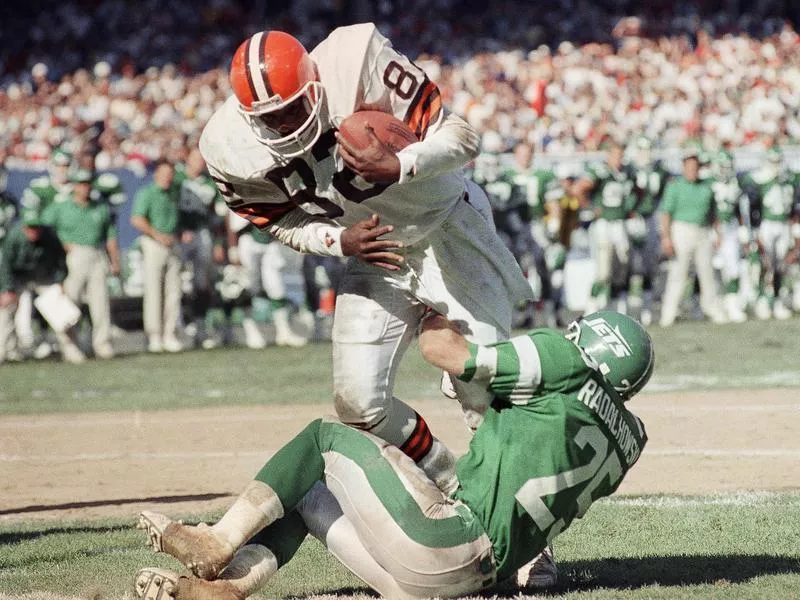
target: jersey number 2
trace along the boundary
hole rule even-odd
[[[557,520],[544,502],[544,497],[549,496],[584,483],[589,482],[577,498],[577,517],[582,517],[593,501],[592,495],[607,477],[612,486],[622,477],[622,467],[615,450],[608,451],[608,440],[599,427],[591,424],[581,428],[573,440],[581,450],[590,445],[594,451],[594,455],[589,464],[549,476],[530,479],[516,492],[515,498],[535,522],[540,531],[546,532],[548,543],[561,532],[566,524],[563,518]]]

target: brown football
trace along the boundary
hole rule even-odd
[[[390,147],[393,152],[398,152],[410,144],[419,141],[407,125],[392,115],[378,111],[359,111],[349,116],[342,121],[339,127],[339,133],[347,142],[359,149],[363,149],[369,145],[370,138],[367,131],[367,124],[373,129],[377,138]]]

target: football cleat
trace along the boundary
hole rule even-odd
[[[520,568],[517,573],[517,583],[520,588],[526,588],[541,589],[551,587],[557,583],[558,575],[558,569],[551,546],[547,546],[542,552],[529,563]]]
[[[183,564],[198,577],[209,580],[215,578],[230,561],[233,557],[233,548],[227,543],[221,540],[208,525],[188,526],[173,521],[164,515],[144,510],[139,517],[137,527],[146,531],[149,544],[155,552],[161,552],[171,555]]]
[[[755,315],[758,320],[768,320],[772,317],[770,308],[769,299],[764,296],[760,296],[756,302],[755,309]]]
[[[776,300],[773,307],[773,315],[775,319],[780,320],[787,320],[791,318],[792,314],[791,310],[784,304],[782,300]]]
[[[134,581],[134,592],[137,598],[144,600],[174,600],[174,592],[178,582],[179,574],[164,569],[148,567],[140,570],[136,574]]]

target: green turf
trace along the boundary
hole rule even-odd
[[[619,498],[597,502],[585,520],[578,522],[557,540],[556,551],[562,572],[561,584],[546,595],[559,598],[645,599],[654,598],[800,598],[800,493],[746,493],[720,496]],[[0,526],[0,592],[21,593],[41,591],[116,599],[129,589],[131,578],[137,569],[148,565],[172,566],[171,558],[151,555],[144,545],[144,534],[120,519],[92,522],[44,522]],[[328,555],[317,542],[309,541],[258,598],[275,598],[332,592],[345,594],[363,587]],[[514,595],[510,590],[500,595]]]
[[[76,366],[50,361],[0,365],[0,414],[111,410],[145,410],[230,404],[295,403],[327,403],[331,396],[331,348],[329,344],[314,344],[300,349],[274,348],[258,351],[239,349],[188,352],[176,355],[136,355]],[[741,325],[716,326],[703,323],[685,323],[666,330],[652,328],[657,355],[656,371],[650,389],[729,387],[760,387],[766,385],[800,385],[800,365],[797,361],[800,336],[800,318],[784,322],[751,322]],[[438,398],[439,373],[423,362],[414,343],[403,361],[397,379],[397,395],[407,398]]]

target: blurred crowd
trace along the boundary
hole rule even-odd
[[[594,282],[585,304],[596,309],[613,302],[649,322],[657,309],[663,326],[675,321],[679,302],[699,285],[699,310],[715,321],[788,317],[800,307],[796,246],[800,243],[798,166],[775,150],[800,143],[800,38],[794,28],[800,8],[778,0],[725,0],[690,3],[661,0],[643,7],[627,0],[568,0],[542,10],[523,2],[300,0],[276,8],[265,2],[74,0],[24,8],[0,21],[0,239],[0,359],[46,355],[56,347],[68,361],[114,356],[111,296],[144,295],[143,322],[149,351],[179,351],[187,344],[208,348],[233,341],[231,323],[236,310],[247,346],[264,346],[263,313],[271,314],[277,344],[301,345],[321,327],[314,319],[327,314],[340,263],[297,256],[228,214],[195,149],[204,124],[230,93],[226,64],[241,39],[266,27],[291,31],[310,48],[337,25],[370,19],[438,83],[446,104],[481,131],[484,154],[471,169],[475,179],[486,187],[500,231],[529,277],[538,302],[519,309],[520,326],[540,314],[548,326],[561,319],[570,277],[567,258],[585,249]],[[4,168],[46,170],[18,199],[7,194]],[[684,148],[697,173],[668,171],[653,154],[668,148]],[[727,150],[747,148],[764,159],[753,173],[736,173]],[[152,183],[129,195],[109,169],[129,168]],[[122,213],[143,236],[122,255],[116,238]],[[568,169],[542,167],[582,153],[602,153],[599,162]],[[296,311],[285,284],[294,275],[301,283],[309,310]],[[92,325],[91,341],[76,338],[83,305]],[[702,200],[706,212],[680,209],[686,197]],[[514,153],[513,164],[502,164],[502,153]],[[687,276],[694,261],[698,282]]]
[[[789,19],[799,10],[772,0],[681,3],[665,0],[643,8],[625,0],[610,2],[567,1],[541,11],[519,2],[484,3],[453,0],[417,0],[413,3],[298,0],[278,12],[266,4],[219,0],[198,4],[186,1],[129,3],[122,0],[76,0],[52,4],[52,10],[15,9],[15,16],[0,22],[0,140],[9,147],[12,163],[45,166],[53,147],[95,139],[101,150],[96,160],[101,168],[146,164],[157,159],[185,160],[184,148],[193,147],[206,120],[229,93],[226,64],[239,41],[266,26],[289,30],[311,47],[338,23],[373,19],[401,51],[416,59],[439,84],[447,103],[484,133],[489,150],[507,150],[523,139],[542,152],[561,153],[595,149],[610,137],[620,142],[642,133],[667,148],[697,138],[708,147],[788,143],[800,138],[800,40]]]

